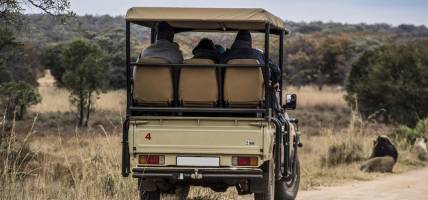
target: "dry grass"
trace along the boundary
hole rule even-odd
[[[337,87],[325,87],[320,92],[316,87],[312,86],[305,86],[300,88],[294,87],[289,87],[284,90],[285,93],[293,93],[297,94],[298,100],[298,108],[313,107],[347,107],[346,101],[343,98],[345,92],[341,88]]]
[[[42,97],[42,102],[37,105],[32,107],[31,110],[35,112],[71,112],[74,108],[69,101],[69,93],[67,90],[54,87],[55,86],[40,86],[38,89]],[[114,91],[110,91],[106,93],[102,93],[97,96],[94,106],[96,110],[106,110],[116,112],[123,112],[125,108],[126,95],[124,90],[118,90]]]
[[[32,134],[31,141],[27,141],[32,151],[38,155],[36,159],[32,160],[32,166],[37,166],[32,170],[28,170],[26,178],[20,178],[16,172],[12,171],[1,176],[1,182],[6,183],[1,185],[0,199],[37,199],[135,199],[135,180],[121,178],[119,173],[120,155],[120,142],[116,132],[105,132],[101,127],[97,130],[83,130],[75,129],[73,133],[67,133],[68,135],[52,130],[42,133],[46,136],[40,136],[41,132],[35,130],[31,130]],[[16,137],[15,133],[12,131],[10,137]]]
[[[44,77],[40,78],[38,81],[39,85],[38,90],[42,98],[42,102],[37,105],[32,107],[31,110],[35,112],[68,112],[73,111],[74,107],[70,103],[69,98],[69,94],[70,94],[67,90],[55,87],[55,81],[49,70],[47,70]],[[122,113],[125,110],[126,94],[124,90],[118,90],[114,91],[110,91],[106,93],[102,93],[95,97],[94,109],[98,110],[104,110]]]
[[[319,107],[335,107],[340,108],[347,107],[346,103],[343,98],[344,92],[339,89],[330,87],[326,87],[321,91],[320,91],[314,87],[306,86],[299,89],[294,87],[290,87],[285,90],[285,93],[296,93],[298,96],[298,108]],[[43,98],[41,103],[31,108],[32,111],[39,112],[67,112],[72,111],[73,108],[69,102],[69,92],[64,89],[57,88],[52,85],[47,85],[43,84],[38,89]],[[101,93],[97,98],[95,104],[95,109],[107,110],[117,112],[123,111],[124,109],[126,94],[124,90],[117,90],[115,91],[110,91],[106,93]]]

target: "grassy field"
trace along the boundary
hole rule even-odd
[[[124,105],[124,91],[115,91],[100,95],[95,104],[97,110],[89,127],[85,128],[77,128],[74,124],[74,117],[73,110],[68,101],[68,94],[65,90],[54,88],[50,82],[45,80],[39,89],[43,98],[42,103],[31,108],[31,113],[25,120],[7,123],[3,121],[1,126],[0,149],[0,163],[2,167],[0,179],[0,199],[137,199],[136,180],[129,178],[122,178],[120,174],[121,153],[120,148],[120,138]],[[304,146],[301,150],[300,155],[302,171],[301,190],[310,190],[320,186],[334,185],[353,180],[367,180],[386,175],[376,173],[370,174],[359,172],[359,166],[370,153],[373,139],[379,134],[389,134],[393,128],[381,124],[364,122],[354,113],[349,110],[343,98],[343,92],[335,88],[326,88],[321,92],[312,87],[287,88],[287,92],[297,93],[299,99],[298,110],[289,113],[293,116],[300,119]],[[200,188],[192,188],[189,198],[196,200],[238,199],[236,191],[231,188],[225,193],[215,193],[208,189]],[[399,161],[394,173],[398,173],[426,165],[417,161],[412,153],[404,147],[401,151]],[[343,156],[353,155],[353,159],[339,164],[331,164],[332,159],[340,160]],[[341,156],[329,153],[329,148],[343,148]],[[251,196],[244,196],[239,199],[251,199]]]

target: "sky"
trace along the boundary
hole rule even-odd
[[[377,23],[386,23],[394,25],[405,24],[428,25],[428,0],[71,0],[71,7],[73,11],[79,15],[83,15],[87,14],[98,15],[108,14],[113,15],[125,15],[127,9],[136,6],[152,6],[175,7],[238,7],[263,8],[271,12],[285,20],[290,20],[298,22],[321,21],[328,22],[330,21],[348,23],[366,23],[370,24]]]

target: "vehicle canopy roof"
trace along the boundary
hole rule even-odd
[[[155,27],[157,22],[166,21],[179,32],[182,31],[207,30],[219,30],[223,31],[232,30],[247,30],[264,32],[266,24],[270,24],[271,33],[278,33],[281,31],[287,32],[284,21],[280,18],[260,8],[181,8],[159,7],[133,7],[128,10],[126,16],[127,21],[153,28]]]

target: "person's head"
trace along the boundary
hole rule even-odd
[[[204,38],[200,40],[197,46],[193,49],[192,53],[195,54],[196,51],[201,49],[212,50],[216,50],[215,46],[212,40],[208,39],[209,38]]]
[[[174,38],[174,31],[172,27],[166,22],[162,22],[158,24],[158,27],[157,40],[166,40],[172,42],[173,42]]]
[[[242,30],[237,33],[233,46],[232,44],[232,48],[237,48],[239,45],[239,47],[252,48],[252,40],[251,33],[248,31],[244,31]]]

